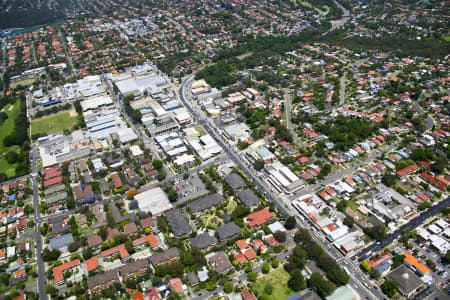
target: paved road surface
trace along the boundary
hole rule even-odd
[[[286,124],[289,131],[290,131],[294,138],[295,142],[299,145],[304,148],[306,148],[306,146],[301,139],[297,134],[294,129],[292,125],[291,118],[291,103],[290,90],[286,88],[285,90],[284,88],[285,111],[286,117]]]

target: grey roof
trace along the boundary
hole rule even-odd
[[[234,237],[242,234],[242,229],[233,222],[231,222],[226,224],[225,224],[217,228],[217,230],[216,230],[219,236],[220,241],[222,242]]]
[[[50,240],[50,244],[49,244],[51,249],[61,249],[68,246],[70,244],[74,242],[72,235],[71,233],[56,237]]]
[[[170,225],[171,230],[174,234],[177,237],[181,237],[185,235],[190,234],[192,231],[189,225],[184,216],[179,209],[174,209],[165,213],[165,216],[169,225]]]
[[[321,300],[321,298],[316,294],[314,290],[310,289],[300,292],[299,299],[304,300]]]
[[[63,222],[65,220],[63,219],[52,223],[52,230],[50,235],[53,236],[60,235],[58,234],[64,233],[68,231],[69,231],[70,226],[65,226]]]
[[[112,281],[119,281],[118,275],[116,270],[111,270],[105,272],[101,274],[96,275],[92,277],[89,277],[87,281],[88,287],[90,290],[102,285],[103,285]]]
[[[238,192],[237,195],[238,199],[248,208],[255,206],[257,206],[260,204],[260,200],[259,199],[254,193],[251,189],[247,188],[247,189]]]
[[[27,281],[27,275],[23,276],[17,278],[13,278],[10,280],[9,281],[9,286],[11,287],[15,286],[19,284]]]
[[[153,266],[155,267],[161,264],[163,264],[175,258],[179,258],[180,257],[180,253],[178,249],[173,247],[174,248],[170,248],[161,253],[158,253],[152,256],[151,257],[150,259]]]
[[[141,259],[134,262],[130,263],[129,263],[119,268],[118,271],[119,272],[121,276],[126,276],[130,274],[137,273],[144,269],[148,269],[149,267],[149,263],[147,259]]]
[[[219,273],[224,273],[229,271],[233,267],[227,255],[224,251],[220,251],[208,257],[207,259],[210,265],[214,267],[215,271]]]
[[[409,269],[405,265],[401,265],[386,276],[389,278],[396,282],[397,282],[399,291],[405,295],[409,295],[422,285],[424,284],[416,274]]]
[[[217,243],[217,239],[213,236],[211,236],[207,233],[203,233],[203,234],[198,235],[190,240],[190,247],[193,247],[198,248],[202,250],[209,248],[209,247],[214,245]]]
[[[196,274],[194,274],[196,273],[192,271],[190,272],[186,275],[186,277],[189,282],[191,286],[196,285],[199,283],[199,280]]]
[[[241,189],[245,187],[245,184],[243,180],[239,174],[233,172],[230,174],[224,179],[226,183],[230,186],[231,189],[236,190]]]
[[[89,247],[95,247],[100,245],[101,243],[102,245],[102,240],[100,236],[95,234],[92,234],[87,237],[87,242]]]
[[[126,215],[122,216],[120,212],[115,203],[116,202],[110,202],[108,204],[115,223],[118,224],[124,222],[122,221],[130,220],[130,222],[134,222],[136,218],[136,217],[135,213],[130,213]]]
[[[221,195],[217,193],[213,193],[215,194],[208,195],[193,202],[188,205],[189,210],[193,213],[201,212],[211,208],[221,203],[225,203],[226,202],[225,198]]]

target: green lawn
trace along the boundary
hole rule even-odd
[[[20,102],[16,101],[13,105],[9,104],[4,107],[3,111],[8,114],[8,118],[0,127],[0,171],[4,173],[9,177],[15,176],[15,172],[16,164],[10,165],[6,160],[5,156],[7,152],[11,151],[15,151],[20,148],[16,146],[5,147],[3,143],[4,138],[13,132],[15,128],[15,120],[19,113],[20,109]]]
[[[295,294],[295,292],[288,288],[287,283],[289,279],[289,275],[281,265],[277,269],[262,277],[261,277],[255,282],[254,289],[258,291],[258,295],[265,294],[264,290],[267,283],[271,284],[273,288],[272,295],[267,295],[272,299],[282,300],[287,298]]]
[[[38,134],[42,134],[46,135],[53,134],[62,134],[65,129],[71,130],[77,122],[77,117],[71,117],[69,111],[63,111],[58,113],[47,116],[37,119],[31,121],[31,135]]]
[[[353,200],[349,200],[348,202],[347,200],[347,206],[349,207],[356,212],[358,212],[358,206]]]

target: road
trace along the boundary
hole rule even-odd
[[[346,83],[346,72],[344,71],[343,75],[340,79],[340,101],[339,106],[343,106],[345,105],[345,101]]]
[[[351,258],[360,262],[369,258],[372,254],[377,252],[381,250],[390,244],[402,234],[413,230],[422,224],[427,218],[434,216],[442,211],[446,207],[450,206],[450,196],[444,200],[428,209],[417,217],[409,222],[405,224],[390,234],[381,242],[375,243],[368,247],[362,250],[356,255]]]
[[[192,115],[196,116],[199,123],[203,126],[207,133],[211,135],[222,148],[227,156],[238,166],[240,166],[245,176],[255,183],[257,189],[264,191],[267,199],[274,204],[277,210],[285,216],[295,216],[295,213],[291,207],[286,207],[285,203],[280,198],[273,195],[270,189],[241,161],[236,153],[230,149],[227,142],[222,139],[218,133],[217,128],[212,125],[209,119],[202,117],[200,112],[196,112],[192,107],[192,102],[185,98],[185,93],[189,88],[193,75],[192,75],[184,79],[178,90],[178,96],[184,105]],[[382,295],[375,290],[371,291],[366,288],[361,281],[361,277],[365,277],[360,272],[357,266],[347,259],[344,259],[346,264],[352,265],[349,284],[353,288],[358,292],[363,299],[383,299]],[[325,250],[329,255],[335,259],[342,259],[342,255],[329,242],[320,239],[313,234],[312,236]],[[301,228],[300,223],[298,223],[297,228]],[[297,222],[302,221],[297,218]],[[204,294],[202,297],[206,297]],[[333,254],[330,253],[331,250]]]
[[[294,138],[295,142],[303,148],[306,148],[306,146],[301,139],[297,134],[294,129],[292,125],[291,118],[291,103],[290,90],[286,88],[284,90],[285,109],[286,121],[286,125],[288,129],[291,133]]]
[[[33,235],[34,235],[36,255],[37,264],[38,282],[38,287],[39,299],[46,300],[48,299],[48,296],[45,292],[46,279],[45,268],[45,264],[41,256],[43,248],[43,244],[42,237],[39,231],[41,224],[41,219],[39,211],[39,185],[37,179],[38,174],[37,157],[36,145],[34,143],[31,150],[33,156],[31,160],[31,172],[33,195],[33,203],[34,213],[35,227]]]
[[[426,121],[426,130],[428,131],[433,129],[435,125],[434,119],[428,115],[427,114]],[[417,101],[416,100],[413,104],[413,109],[417,112],[421,114],[425,114],[426,113],[425,111]]]
[[[331,21],[331,25],[332,25],[331,29],[324,33],[323,35],[325,35],[331,31],[332,31],[343,26],[344,25],[349,21],[350,17],[350,11],[348,10],[339,3],[338,1],[334,0],[332,1],[343,11],[343,15],[341,19]]]

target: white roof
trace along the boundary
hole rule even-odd
[[[449,225],[445,220],[441,219],[440,219],[436,221],[435,224],[443,229],[446,229]]]
[[[272,233],[274,233],[278,231],[285,232],[283,231],[287,231],[286,230],[282,224],[278,221],[273,223],[268,225],[268,226]]]
[[[134,197],[137,202],[139,207],[141,211],[151,212],[153,216],[159,215],[173,207],[171,203],[169,202],[167,194],[159,187],[157,187],[138,194]]]
[[[119,129],[117,132],[117,134],[121,143],[123,144],[137,139],[137,136],[131,128],[127,127],[125,128]]]

